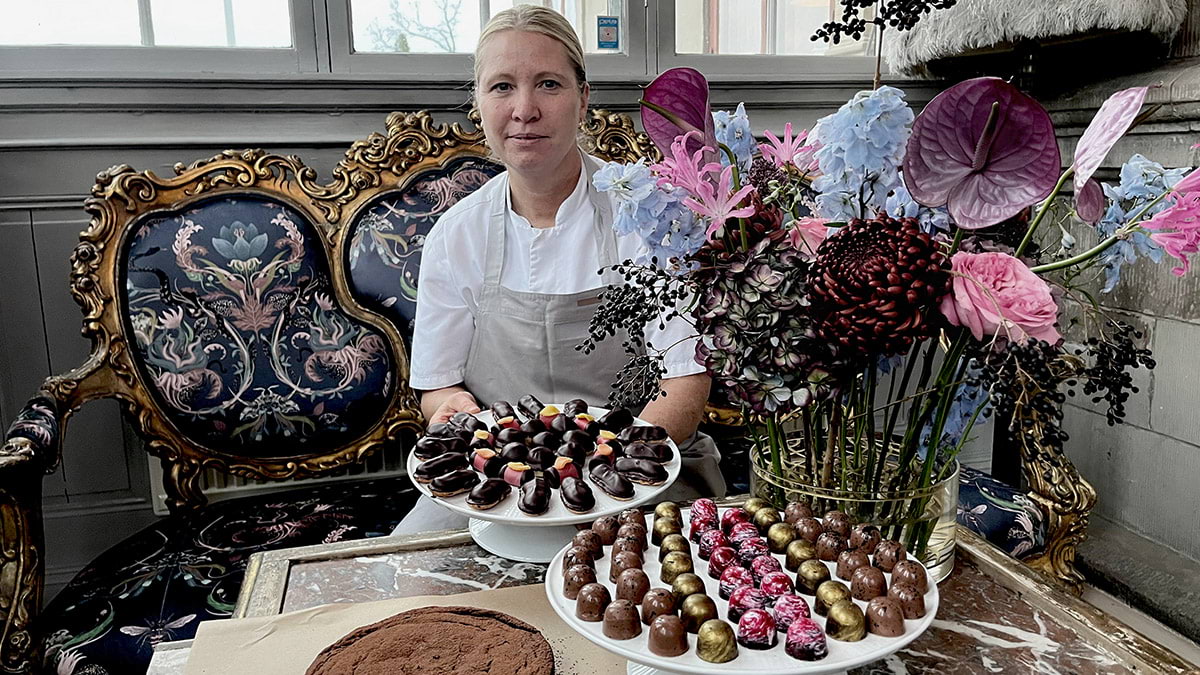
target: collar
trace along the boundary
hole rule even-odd
[[[589,208],[588,190],[589,178],[592,172],[588,164],[589,156],[580,149],[581,161],[580,170],[575,187],[557,209],[555,220],[555,227],[574,222]],[[504,208],[509,218],[516,222],[529,222],[512,209],[511,188],[506,178],[504,189]],[[517,217],[520,221],[515,221]]]

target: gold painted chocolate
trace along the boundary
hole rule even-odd
[[[686,573],[694,572],[693,560],[690,555],[680,552],[672,552],[663,558],[661,565],[661,572],[660,577],[661,581],[668,584],[672,584],[679,575]]]
[[[816,559],[817,555],[816,548],[814,544],[806,540],[797,538],[788,544],[786,548],[785,567],[788,571],[797,572],[804,561]]]
[[[705,585],[703,579],[695,573],[688,572],[679,574],[672,583],[672,592],[675,598],[677,607],[681,605],[684,599],[695,594],[706,594]]]
[[[674,534],[678,534],[682,532],[682,524],[680,520],[664,517],[659,517],[655,519],[651,536],[651,542],[655,545],[660,545],[662,541],[667,535]]]
[[[843,600],[851,599],[850,589],[840,581],[830,580],[822,583],[818,586],[815,596],[814,609],[819,615],[824,616],[828,613],[828,609],[833,605]]]
[[[690,554],[690,543],[682,534],[674,533],[665,536],[659,544],[659,561],[663,560],[670,552],[680,552]]]
[[[761,533],[767,532],[772,525],[782,522],[782,518],[778,510],[771,507],[763,507],[753,514],[753,521]]]
[[[686,630],[690,633],[698,633],[700,628],[706,621],[719,618],[716,604],[710,597],[702,593],[690,594],[685,598],[680,609],[680,613]]]
[[[771,508],[771,504],[767,500],[757,497],[751,497],[745,501],[742,508],[752,516],[754,516],[760,509],[767,508]]]
[[[697,654],[702,660],[713,663],[726,663],[738,657],[738,648],[734,631],[731,625],[720,619],[711,619],[700,626],[697,637]]]
[[[830,580],[831,576],[829,570],[825,564],[819,560],[812,559],[801,562],[797,574],[796,587],[799,592],[808,595],[814,595],[818,587],[824,582]]]
[[[667,517],[682,522],[682,514],[679,506],[675,502],[665,501],[660,503],[656,506],[654,511],[656,518],[660,518]]]
[[[828,608],[825,629],[828,636],[833,639],[845,642],[853,642],[861,640],[867,635],[865,616],[861,609],[850,600],[846,599],[838,602]]]
[[[772,553],[780,554],[785,553],[790,543],[795,540],[795,533],[794,529],[790,524],[779,522],[771,525],[767,532],[766,536],[769,549]]]

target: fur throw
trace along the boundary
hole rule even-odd
[[[935,10],[921,19],[913,30],[902,32],[891,30],[884,32],[884,56],[893,70],[910,73],[932,60],[1027,39],[1038,40],[1104,30],[1139,31],[1149,32],[1169,44],[1182,24],[1187,14],[1187,0],[960,0],[954,7],[944,10]]]

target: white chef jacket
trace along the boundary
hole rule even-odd
[[[594,213],[587,195],[587,166],[582,166],[575,188],[558,209],[553,227],[537,229],[512,209],[506,171],[500,174],[444,212],[427,237],[422,251],[412,351],[410,385],[415,390],[433,390],[462,383],[475,325],[474,318],[484,279],[486,225],[494,199],[506,200],[506,247],[500,285],[514,291],[550,294],[573,294],[601,287],[596,238],[592,235]],[[646,340],[658,350],[675,344],[665,355],[666,379],[704,372],[704,368],[694,360],[696,331],[685,319],[675,317],[660,330],[656,321],[645,329]],[[617,260],[635,259],[645,246],[636,236],[621,236],[617,238]],[[585,154],[584,161],[598,162]]]

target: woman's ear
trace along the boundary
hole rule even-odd
[[[587,122],[587,112],[590,96],[590,84],[585,82],[581,92],[581,103],[579,119],[581,125]]]

